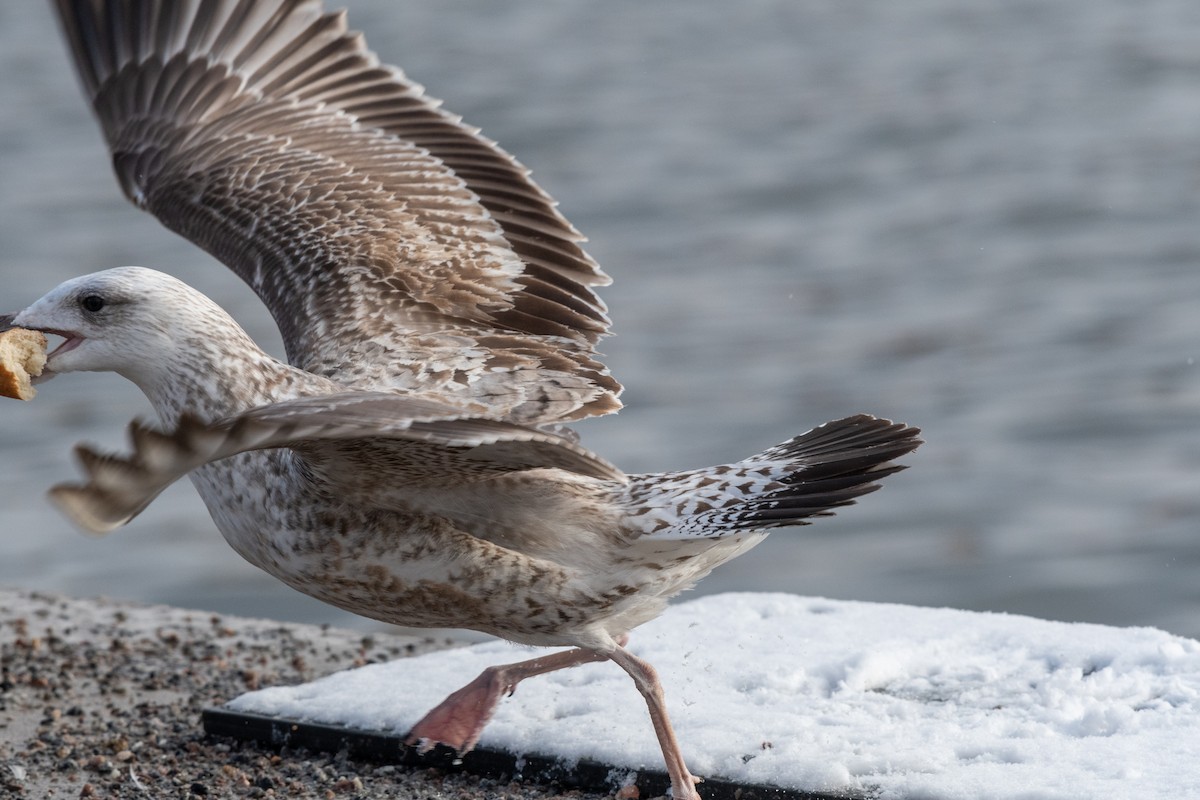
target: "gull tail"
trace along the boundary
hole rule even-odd
[[[893,461],[915,450],[922,442],[917,428],[867,415],[857,415],[825,424],[749,458],[735,463],[678,473],[630,475],[627,499],[632,511],[631,522],[646,538],[661,539],[717,538],[778,527],[810,524],[812,517],[831,516],[834,509],[854,503],[857,498],[879,488],[878,480],[906,468]]]

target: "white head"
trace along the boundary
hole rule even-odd
[[[204,369],[204,364],[188,363],[214,349],[208,345],[214,338],[227,343],[231,338],[256,350],[248,337],[218,305],[184,283],[163,273],[140,267],[121,267],[79,277],[62,283],[15,317],[12,324],[65,337],[65,341],[49,354],[46,370],[53,373],[80,371],[111,371],[125,376],[151,395],[156,384],[180,369]]]

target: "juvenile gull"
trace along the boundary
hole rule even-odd
[[[488,670],[436,708],[410,731],[410,744],[471,750],[500,698],[527,677],[592,661],[612,660],[631,676],[647,703],[676,798],[697,798],[652,667],[623,647],[630,631],[660,613],[669,599],[779,527],[801,525],[874,489],[920,441],[914,428],[862,415],[831,422],[742,461],[680,473],[627,475],[581,446],[564,423],[616,411],[620,389],[593,349],[609,322],[593,288],[608,279],[579,246],[581,238],[515,160],[441,108],[398,71],[380,64],[338,14],[324,14],[317,2],[226,0],[58,0],[57,6],[75,62],[108,142],[119,181],[131,200],[223,261],[255,289],[282,329],[289,364],[269,357],[214,302],[164,273],[137,267],[111,269],[65,282],[16,316],[14,324],[65,337],[48,361],[48,372],[116,371],[144,390],[162,426],[130,425],[131,455],[113,457],[78,448],[87,483],[52,489],[52,497],[79,525],[99,533],[126,524],[173,480],[189,475],[226,540],[247,560],[299,590],[364,616],[404,625],[471,628],[525,644],[573,649]]]

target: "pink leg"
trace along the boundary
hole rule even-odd
[[[662,687],[655,670],[649,663],[636,657],[619,645],[616,649],[608,654],[608,658],[615,662],[632,677],[639,691],[645,699],[672,784],[672,795],[674,800],[701,800],[694,786],[700,780],[689,774],[667,713]]]
[[[521,662],[488,668],[469,684],[453,693],[416,723],[406,736],[405,743],[410,746],[416,745],[420,753],[426,753],[439,743],[452,747],[461,755],[473,749],[500,700],[504,695],[511,695],[521,681],[532,676],[588,663],[607,660],[608,656],[590,650],[573,649]]]

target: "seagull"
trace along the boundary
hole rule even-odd
[[[519,162],[431,99],[399,70],[382,64],[344,20],[310,0],[55,0],[77,71],[109,147],[118,182],[131,201],[223,262],[256,291],[282,331],[287,362],[270,357],[212,300],[162,271],[123,266],[67,280],[11,319],[11,324],[63,337],[48,357],[47,374],[112,370],[141,387],[158,416],[158,425],[131,422],[125,455],[76,448],[85,481],[52,488],[51,499],[84,529],[105,533],[129,522],[173,481],[189,476],[225,539],[244,559],[306,594],[364,616],[401,625],[472,629],[531,646],[571,648],[487,670],[423,717],[406,738],[422,751],[442,744],[463,753],[473,748],[498,703],[525,678],[590,662],[610,661],[629,674],[646,702],[676,800],[697,800],[697,778],[687,769],[655,668],[626,648],[630,631],[661,613],[670,599],[777,529],[803,525],[872,491],[921,443],[915,428],[862,414],[830,422],[743,460],[682,472],[628,475],[583,446],[567,423],[618,411],[620,388],[594,350],[610,324],[595,288],[610,280],[580,246],[582,238]]]

